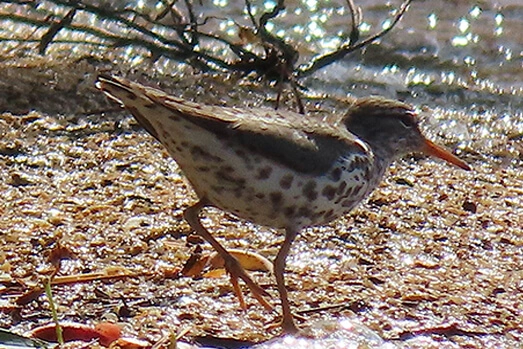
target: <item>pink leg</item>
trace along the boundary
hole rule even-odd
[[[246,306],[238,284],[238,279],[242,279],[260,304],[266,309],[271,311],[274,309],[263,297],[269,297],[269,294],[257,284],[251,278],[237,260],[201,225],[199,218],[199,213],[202,208],[206,206],[204,200],[201,200],[193,206],[187,208],[184,213],[184,217],[194,231],[212,245],[212,246],[224,260],[225,268],[230,275],[233,288],[239,300],[241,307],[245,308]]]
[[[296,230],[287,229],[286,232],[285,239],[280,249],[274,262],[274,271],[277,283],[277,287],[280,295],[282,310],[282,328],[285,333],[294,334],[298,332],[298,328],[295,324],[291,311],[284,279],[284,272],[286,263],[286,259],[290,249],[291,245],[297,234]]]

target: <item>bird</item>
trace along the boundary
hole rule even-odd
[[[326,117],[313,117],[287,110],[214,106],[192,102],[123,78],[104,74],[99,76],[96,83],[97,88],[130,112],[143,128],[161,143],[176,162],[196,193],[198,201],[184,210],[184,217],[192,229],[212,246],[223,259],[240,304],[244,305],[243,297],[237,281],[242,280],[256,299],[267,309],[274,309],[266,299],[270,295],[255,282],[239,263],[212,235],[200,222],[200,211],[206,207],[214,207],[256,224],[284,231],[284,240],[273,262],[273,269],[282,312],[281,327],[284,333],[295,334],[299,332],[292,312],[284,277],[287,257],[293,242],[300,231],[307,227],[324,225],[348,213],[363,200],[378,186],[390,164],[396,159],[410,153],[419,152],[442,159],[464,170],[470,170],[470,166],[447,150],[427,139],[420,130],[418,117],[412,106],[400,101],[377,96],[362,97],[349,104],[347,113],[330,114]]]

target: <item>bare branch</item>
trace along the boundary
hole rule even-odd
[[[348,54],[365,46],[387,34],[400,20],[410,4],[414,0],[405,0],[394,19],[391,25],[378,33],[362,41],[357,44],[353,45],[350,42],[341,46],[339,49],[333,52],[326,54],[315,59],[309,64],[298,67],[297,71],[297,75],[299,78],[311,75],[318,70],[323,68],[341,59]]]
[[[268,80],[276,82],[279,90],[277,100],[279,101],[284,84],[289,83],[296,100],[296,104],[300,113],[304,114],[305,110],[298,91],[305,88],[298,82],[300,78],[307,76],[380,38],[389,32],[400,20],[412,0],[405,0],[389,27],[374,35],[360,42],[360,33],[359,28],[362,21],[361,9],[355,5],[354,0],[346,0],[351,16],[351,26],[348,40],[335,51],[321,56],[313,57],[312,62],[296,68],[299,54],[296,48],[267,30],[267,23],[285,10],[285,0],[278,0],[273,9],[260,15],[259,21],[253,14],[251,0],[244,0],[247,13],[256,31],[249,27],[246,42],[259,44],[264,50],[263,54],[249,51],[242,45],[221,37],[219,33],[206,33],[200,30],[209,20],[219,18],[207,16],[199,24],[193,6],[195,0],[182,0],[188,12],[182,16],[175,4],[180,0],[161,0],[165,8],[157,15],[150,15],[128,7],[119,10],[106,6],[94,5],[83,0],[47,0],[55,6],[39,8],[37,1],[11,0],[0,0],[0,3],[13,4],[23,7],[21,11],[5,12],[0,8],[0,20],[5,19],[29,25],[37,30],[48,28],[39,41],[39,51],[43,54],[51,43],[96,45],[110,47],[134,46],[150,51],[152,60],[162,56],[186,62],[201,69],[232,71],[248,74],[253,73]],[[78,17],[80,12],[111,23],[111,27],[117,25],[121,31],[111,32],[103,26],[98,27],[87,24],[73,23],[73,18]],[[62,28],[88,35],[76,41],[56,40],[56,36]],[[217,43],[228,48],[235,56],[231,61],[217,55],[205,47],[216,46]],[[56,8],[65,9],[69,12],[56,22]],[[12,41],[35,42],[36,39],[13,38]],[[170,12],[172,23],[167,25],[162,22]],[[9,39],[0,37],[0,41]]]
[[[191,40],[186,43],[191,44],[189,45],[194,46],[198,44],[198,36],[196,16],[194,14],[193,7],[191,1],[192,0],[184,0],[189,16],[189,27],[191,35]],[[182,40],[186,41],[185,40],[184,36],[182,34]]]
[[[264,41],[274,44],[280,45],[283,41],[275,37],[266,30],[266,25],[270,19],[276,17],[279,13],[285,9],[284,0],[278,0],[278,1],[274,8],[269,12],[264,13],[261,17],[260,22],[258,28],[258,33]]]
[[[301,99],[300,94],[298,89],[299,85],[297,83],[295,79],[290,79],[290,83],[293,94],[295,97],[296,102],[298,110],[299,113],[304,115],[305,113],[305,108]]]
[[[48,46],[53,40],[53,38],[57,35],[59,31],[65,27],[69,26],[71,24],[75,14],[76,14],[76,9],[73,8],[58,22],[51,25],[48,30],[41,38],[39,46],[39,54],[44,55],[46,50]]]
[[[255,18],[252,12],[252,5],[250,1],[251,0],[245,0],[245,2],[247,13],[254,27],[258,30],[259,26],[257,23]]]
[[[353,0],[346,0],[350,11],[351,17],[351,31],[349,37],[349,45],[354,45],[359,39],[360,34],[359,27],[361,23],[362,18],[361,9],[354,4]]]
[[[264,13],[261,17],[260,20],[260,27],[263,27],[265,30],[265,26],[269,20],[277,16],[280,12],[284,10],[285,8],[284,0],[278,0],[278,1],[274,8],[269,12]]]

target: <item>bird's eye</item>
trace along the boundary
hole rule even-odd
[[[400,114],[398,119],[401,124],[404,128],[409,129],[413,128],[416,124],[415,119],[415,114],[412,112],[408,111]]]
[[[406,120],[399,119],[400,124],[405,128],[407,129],[411,129],[412,128],[412,124],[411,122],[407,122]]]

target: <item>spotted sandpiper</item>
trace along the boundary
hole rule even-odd
[[[298,331],[292,315],[284,280],[285,262],[292,243],[299,231],[306,227],[325,224],[349,212],[376,188],[393,159],[412,152],[421,152],[441,158],[465,170],[471,169],[467,164],[446,150],[425,138],[419,129],[417,117],[411,106],[398,101],[376,97],[360,98],[353,103],[346,114],[334,116],[330,122],[289,111],[236,108],[204,105],[188,101],[119,77],[100,76],[97,85],[104,93],[130,111],[142,126],[163,145],[178,164],[197,194],[199,201],[185,210],[184,217],[195,232],[211,244],[222,257],[238,296],[242,300],[237,279],[243,280],[255,298],[265,307],[271,308],[266,300],[267,292],[254,282],[238,262],[200,223],[199,214],[203,207],[212,206],[252,222],[285,231],[285,239],[274,261],[274,271],[283,312],[282,327],[284,332],[293,333]]]

